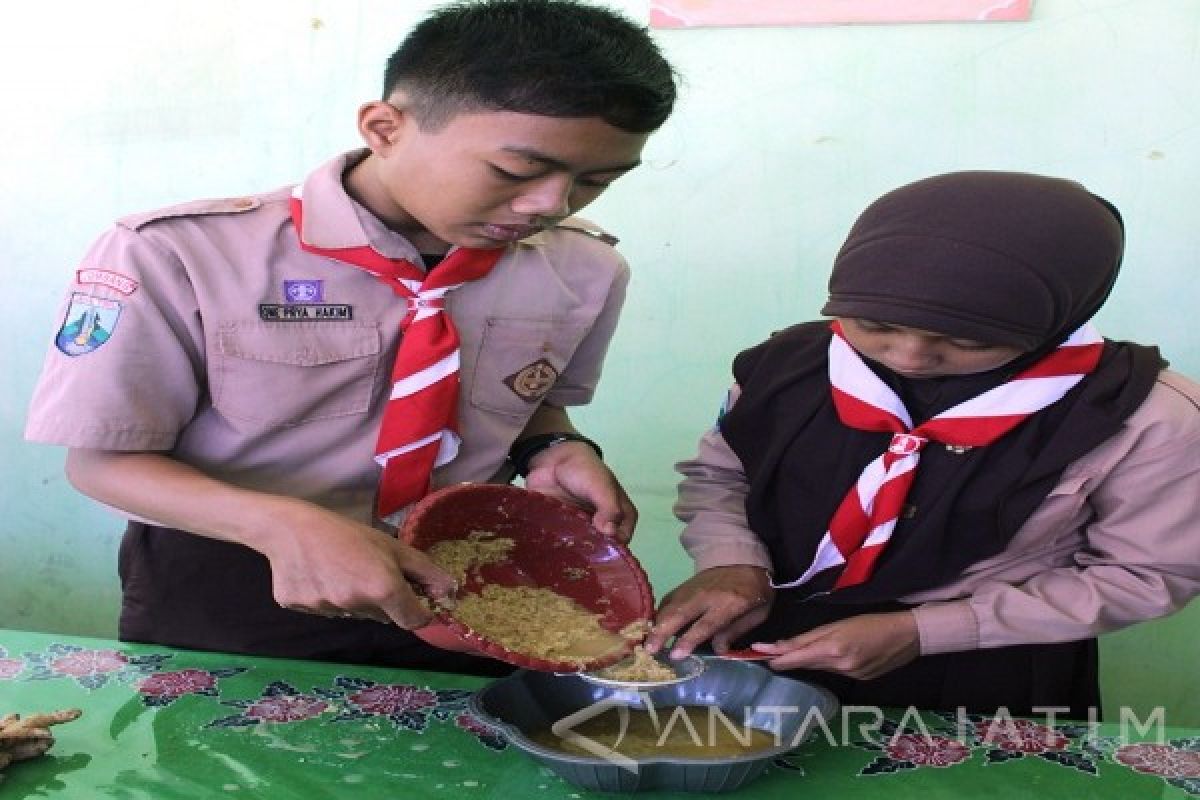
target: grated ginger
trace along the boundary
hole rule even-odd
[[[639,644],[631,656],[612,666],[600,670],[595,673],[598,677],[619,682],[629,682],[633,683],[667,681],[673,680],[679,677],[672,668],[660,662]]]
[[[492,531],[474,530],[464,539],[439,541],[429,548],[428,554],[437,565],[455,577],[461,587],[466,581],[468,571],[485,564],[500,563],[507,559],[515,544],[513,539],[505,537],[496,537]]]
[[[625,647],[626,640],[602,627],[599,621],[602,615],[590,612],[569,598],[544,588],[510,587],[489,584],[484,586],[479,594],[466,594],[459,597],[453,616],[475,632],[513,652],[552,661],[558,661],[583,666]]]
[[[645,637],[650,625],[649,620],[638,620],[615,634],[599,624],[603,614],[593,613],[571,599],[548,588],[484,584],[478,592],[460,592],[453,603],[442,603],[441,608],[481,637],[518,654],[582,667],[613,655]],[[503,562],[509,558],[515,545],[512,538],[498,537],[491,531],[475,530],[462,539],[440,541],[429,548],[428,555],[463,586],[481,565]],[[579,579],[587,575],[586,569],[578,568],[579,574],[567,574],[568,579]]]

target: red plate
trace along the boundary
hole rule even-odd
[[[600,625],[614,634],[635,621],[653,619],[654,599],[644,570],[628,548],[593,528],[586,513],[551,496],[508,485],[465,484],[444,488],[422,499],[409,513],[399,534],[403,541],[423,551],[440,541],[465,538],[471,531],[486,530],[516,542],[507,562],[488,564],[472,571],[477,577],[469,576],[465,591],[478,591],[483,583],[546,588],[570,598],[591,612],[601,614]],[[598,669],[616,662],[632,651],[634,641],[621,651],[584,664],[552,661],[511,651],[473,631],[445,612],[437,614],[437,622],[413,632],[426,642],[445,649],[473,651],[519,666],[542,671],[569,672]]]
[[[729,650],[721,654],[717,654],[717,657],[722,658],[745,661],[752,661],[769,660],[777,656],[765,653],[749,648],[742,648],[744,649]]]

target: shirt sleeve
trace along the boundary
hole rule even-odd
[[[194,416],[204,385],[204,346],[199,311],[189,280],[178,257],[129,228],[118,226],[102,236],[89,250],[68,289],[32,400],[24,434],[28,440],[74,447],[130,451],[171,449],[182,427]]]
[[[675,469],[683,475],[674,509],[675,516],[686,524],[681,536],[682,545],[694,561],[696,572],[719,566],[749,565],[771,570],[772,565],[766,546],[749,527],[745,510],[745,500],[750,487],[740,460],[726,442],[718,429],[714,428],[702,435],[695,458],[677,463]],[[737,399],[737,386],[731,389],[726,411]]]
[[[922,604],[916,611],[923,654],[1031,643],[1061,642],[1086,638],[1178,611],[1200,592],[1200,414],[1193,398],[1170,388],[1155,387],[1158,395],[1153,405],[1168,412],[1138,431],[1128,444],[1113,442],[1112,447],[1125,448],[1108,471],[1085,479],[1079,490],[1093,513],[1082,532],[1082,543],[1070,564],[1041,571],[1017,583],[985,578],[965,598]]]
[[[550,404],[562,407],[588,404],[593,397],[601,375],[603,364],[622,310],[630,277],[630,271],[627,262],[604,244],[608,256],[617,260],[611,283],[593,323],[574,351],[568,364],[544,399]]]

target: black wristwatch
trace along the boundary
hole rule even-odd
[[[563,442],[574,441],[585,443],[593,449],[599,458],[603,460],[603,452],[598,444],[584,435],[573,432],[553,432],[534,435],[517,441],[512,446],[508,455],[508,461],[517,475],[524,477],[528,476],[529,464],[533,457],[547,449]]]

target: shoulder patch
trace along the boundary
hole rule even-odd
[[[62,324],[55,338],[55,346],[67,356],[75,357],[89,353],[99,348],[112,337],[122,309],[121,303],[111,299],[75,292],[72,296]]]
[[[614,247],[619,241],[618,237],[614,236],[590,221],[579,217],[570,217],[557,224],[556,229],[568,230],[587,235]]]
[[[128,215],[118,219],[117,224],[128,229],[137,230],[150,223],[158,220],[200,215],[227,214],[241,213],[259,208],[263,204],[260,198],[252,196],[230,198],[208,199],[193,201],[148,212],[144,212]]]

